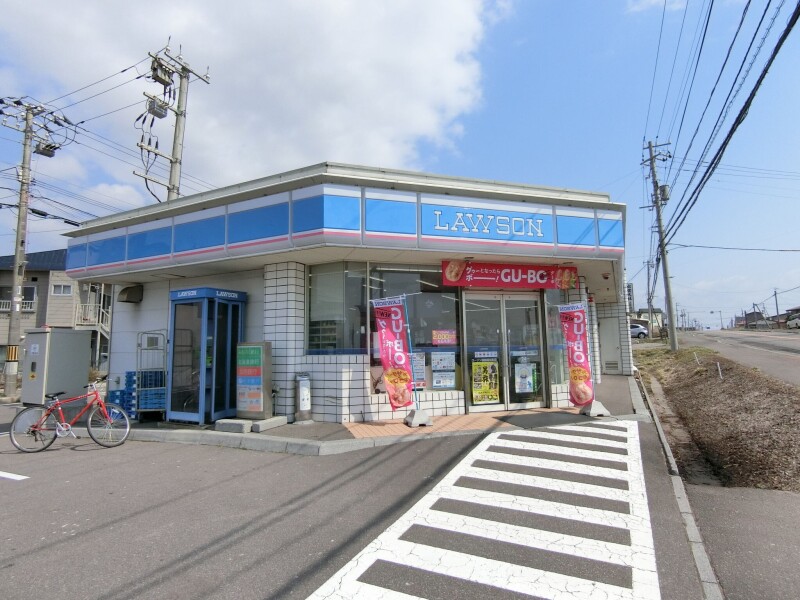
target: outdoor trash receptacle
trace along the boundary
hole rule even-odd
[[[311,390],[309,373],[306,372],[296,373],[296,402],[295,423],[302,423],[311,422]]]

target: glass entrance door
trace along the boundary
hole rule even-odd
[[[467,293],[464,297],[464,316],[467,359],[466,364],[468,385],[467,390],[471,412],[542,407],[545,401],[542,365],[542,352],[540,318],[540,296],[536,294],[503,294]]]

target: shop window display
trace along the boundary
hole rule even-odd
[[[309,321],[307,347],[309,354],[366,354],[367,348],[366,263],[338,262],[311,266],[309,270],[308,288],[309,308]]]
[[[369,275],[370,299],[388,298],[405,294],[413,355],[412,366],[418,390],[450,390],[461,389],[460,358],[460,324],[458,294],[458,288],[442,285],[441,267],[435,266],[411,266],[380,264],[371,264]],[[373,392],[381,392],[381,365],[378,347],[373,344],[371,358]],[[371,331],[375,331],[374,320],[370,314]]]

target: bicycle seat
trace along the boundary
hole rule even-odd
[[[45,394],[45,398],[47,398],[53,400],[57,400],[58,396],[62,395],[66,393],[65,391],[61,391],[57,392],[48,394]]]

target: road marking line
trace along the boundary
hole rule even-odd
[[[14,480],[21,480],[28,479],[29,477],[6,472],[0,471],[0,478],[4,478]]]

